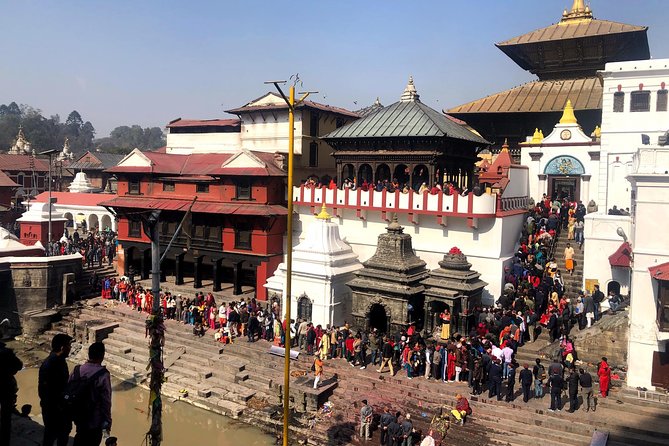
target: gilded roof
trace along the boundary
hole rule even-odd
[[[359,119],[337,129],[322,138],[327,139],[370,138],[423,137],[443,137],[463,140],[485,145],[490,144],[485,139],[437,111],[431,108],[417,100],[399,101],[376,112]]]
[[[545,42],[552,41],[605,35],[634,32],[647,31],[648,27],[625,24],[611,21],[594,19],[585,19],[583,20],[578,20],[562,22],[530,32],[496,44],[497,47]]]
[[[544,112],[563,112],[567,100],[571,100],[575,110],[590,110],[602,108],[603,88],[598,78],[594,77],[590,78],[535,81],[458,106],[447,110],[447,113],[503,113]]]

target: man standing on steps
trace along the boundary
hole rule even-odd
[[[382,359],[380,368],[376,371],[379,373],[382,373],[387,363],[389,366],[391,376],[395,376],[392,360],[394,349],[388,338],[385,338],[382,350]]]
[[[546,378],[545,367],[541,363],[541,359],[537,357],[535,366],[533,368],[533,374],[535,382],[535,398],[543,398],[543,383]]]
[[[523,400],[526,404],[530,397],[531,388],[534,377],[532,371],[529,370],[529,364],[524,364],[522,369],[519,374],[519,382],[521,385],[523,396]]]
[[[551,399],[549,411],[552,412],[557,411],[561,411],[562,404],[561,393],[564,387],[564,380],[561,374],[551,374],[548,382],[550,389],[550,395]]]
[[[585,297],[583,299],[583,304],[585,316],[587,323],[586,328],[590,328],[594,319],[596,320],[597,313],[596,312],[596,305],[594,302],[593,297],[586,293]],[[599,290],[597,284],[595,287],[595,292]]]
[[[502,368],[500,364],[501,363],[500,358],[494,357],[490,366],[489,375],[489,390],[488,399],[492,398],[493,396],[497,396],[497,400],[500,401],[502,400],[501,390],[502,380]]]
[[[67,446],[72,425],[65,408],[64,393],[68,382],[69,374],[68,366],[66,361],[71,349],[72,337],[61,333],[54,336],[51,343],[51,353],[42,364],[39,370],[38,385],[38,391],[44,424],[44,433],[42,445],[47,446],[52,446],[55,440],[58,446]]]
[[[568,413],[574,413],[578,408],[578,394],[579,380],[579,376],[575,368],[571,368],[570,373],[567,379],[568,387],[569,402],[569,406]]]
[[[371,440],[370,428],[373,416],[373,408],[369,405],[367,399],[362,400],[363,406],[360,412],[360,425],[359,436],[361,440]]]
[[[579,370],[579,383],[581,387],[582,403],[585,411],[587,412],[591,409],[592,387],[592,376],[581,367]],[[595,407],[593,403],[592,410],[595,411]]]
[[[600,287],[597,283],[594,287],[594,290],[592,294],[592,299],[594,303],[593,307],[594,319],[597,322],[601,317],[601,304],[605,298],[604,293],[600,289]],[[590,327],[590,324],[587,326]]]
[[[388,444],[393,444],[389,434],[388,429],[389,425],[395,420],[394,416],[390,413],[390,409],[386,406],[383,413],[380,418],[380,425],[379,427],[381,432],[380,439],[380,445],[384,446]]]
[[[514,394],[514,388],[516,376],[516,369],[518,365],[514,360],[508,365],[507,384],[507,391],[505,401],[507,402],[511,402],[515,399]]]

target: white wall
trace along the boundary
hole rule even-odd
[[[625,208],[630,206],[630,183],[622,178],[632,172],[631,158],[641,144],[641,134],[649,134],[652,144],[657,144],[657,137],[669,130],[669,112],[656,112],[657,92],[661,87],[661,83],[669,81],[669,59],[652,60],[612,63],[607,64],[602,76],[604,81],[602,131],[601,144],[602,148],[598,196],[597,201],[601,208],[609,209],[614,205]],[[631,92],[639,90],[639,85],[643,83],[643,89],[651,92],[650,112],[630,112]],[[618,85],[625,94],[624,113],[613,113],[614,93],[618,91]]]
[[[200,153],[211,153],[237,151],[241,144],[241,139],[240,132],[228,132],[224,133],[168,133],[166,145],[167,147],[167,153],[181,154]]]
[[[616,232],[618,227],[623,229],[631,241],[632,233],[632,219],[628,216],[612,216],[596,213],[592,213],[585,216],[584,236],[585,240],[584,248],[583,283],[581,287],[585,287],[585,280],[590,279],[598,280],[602,292],[606,293],[608,283],[613,280],[618,281],[621,285],[621,294],[629,295],[629,288],[630,270],[623,268],[612,268],[607,258],[614,253],[624,241]]]
[[[288,110],[273,110],[271,111],[263,111],[264,119],[260,116],[260,111],[252,113],[253,120],[249,114],[245,114],[241,116],[242,121],[241,128],[241,140],[242,148],[249,150],[274,153],[288,151]],[[294,150],[296,155],[302,155],[302,113],[299,111],[295,113],[295,129],[294,138],[295,146]]]

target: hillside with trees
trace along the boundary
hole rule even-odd
[[[59,115],[53,115],[48,118],[42,115],[42,111],[25,104],[19,105],[15,102],[7,104],[0,104],[0,152],[4,152],[12,146],[21,126],[26,138],[38,152],[55,148],[62,148],[65,138],[69,139],[71,150],[76,154],[83,153],[88,150],[98,150],[111,153],[127,153],[136,148],[143,150],[152,150],[165,145],[165,136],[159,127],[143,128],[138,125],[116,127],[108,137],[95,139],[96,132],[92,123],[84,120],[79,112],[75,110],[68,114],[66,121],[62,123]]]

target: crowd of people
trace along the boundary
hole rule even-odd
[[[48,246],[49,256],[65,255],[78,253],[82,255],[84,266],[91,268],[95,266],[101,267],[103,263],[112,264],[116,253],[117,243],[117,234],[108,227],[103,230],[83,230],[83,235],[79,233],[79,229],[74,230],[71,234],[66,230],[63,235],[59,240],[53,242]]]
[[[396,178],[375,181],[363,179],[359,182],[357,177],[351,178],[347,178],[340,184],[344,189],[368,191],[371,190],[378,192],[386,191],[392,193],[399,191],[405,194],[411,192],[416,192],[421,194],[426,192],[432,195],[443,193],[447,195],[453,195],[457,194],[466,195],[469,191],[468,189],[459,187],[456,183],[447,181],[435,181],[433,185],[429,185],[426,175],[414,178],[414,184],[412,185],[407,181],[401,181]],[[334,178],[325,183],[321,183],[317,178],[311,178],[301,182],[305,187],[312,188],[319,188],[325,186],[329,189],[336,189],[340,186]],[[480,187],[476,187],[476,191],[480,191]]]

